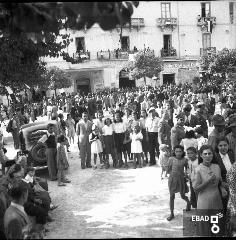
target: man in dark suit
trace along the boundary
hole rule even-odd
[[[192,127],[192,128],[196,127],[197,123],[197,118],[192,114],[191,113],[192,108],[190,104],[186,104],[183,109],[183,112],[185,116],[184,123],[185,126]]]
[[[7,239],[26,239],[27,237],[30,233],[30,221],[27,215],[24,210],[24,206],[23,205],[27,202],[28,194],[28,190],[26,186],[21,182],[15,182],[9,192],[12,198],[11,204],[6,211],[4,217],[4,224],[5,234]]]
[[[234,96],[231,94],[229,94],[228,99],[228,101],[226,105],[226,109],[229,109],[230,114],[232,114],[236,113],[236,103],[234,101]]]

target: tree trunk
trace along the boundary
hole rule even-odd
[[[54,92],[55,90],[55,98],[57,96],[56,89],[55,87]]]
[[[146,76],[142,77],[144,78],[144,82],[146,86]]]

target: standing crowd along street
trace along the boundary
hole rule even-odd
[[[161,175],[156,178],[162,180],[168,177],[169,199],[169,215],[165,217],[169,221],[175,218],[174,209],[175,194],[179,192],[181,197],[186,203],[186,211],[193,209],[205,210],[218,209],[224,213],[226,221],[219,234],[226,236],[236,236],[236,90],[235,82],[226,81],[220,87],[209,83],[200,83],[194,88],[191,84],[169,85],[163,85],[159,87],[142,87],[122,89],[106,89],[85,95],[83,93],[54,95],[50,98],[44,97],[33,103],[22,97],[17,105],[1,106],[1,126],[6,125],[6,130],[12,134],[15,149],[20,149],[20,130],[22,125],[37,121],[42,116],[50,120],[47,126],[47,133],[38,140],[37,145],[45,146],[49,180],[58,182],[58,187],[64,187],[68,184],[72,184],[66,171],[69,167],[70,158],[68,154],[72,145],[78,144],[81,169],[90,169],[95,172],[98,168],[107,169],[117,169],[142,168],[155,166],[161,168]],[[0,179],[0,239],[42,238],[47,234],[46,223],[54,220],[51,213],[57,206],[50,197],[47,180],[35,176],[35,168],[27,164],[27,155],[19,154],[14,165],[8,167],[6,154],[7,146],[4,141],[4,135],[1,129],[0,154],[0,160],[2,167],[2,175]],[[211,236],[210,228],[205,222],[197,225],[197,236]],[[216,105],[221,107],[216,114]],[[56,125],[50,122],[56,120]]]

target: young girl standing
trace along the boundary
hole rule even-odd
[[[130,138],[132,139],[131,146],[131,153],[134,154],[134,167],[135,169],[138,162],[140,169],[143,165],[143,162],[141,157],[142,149],[142,142],[143,136],[140,130],[140,126],[137,124],[135,124],[133,129],[133,133],[130,134]]]
[[[115,146],[114,141],[114,130],[112,124],[112,122],[110,118],[106,118],[104,122],[105,124],[105,125],[102,129],[103,136],[105,148],[104,150],[106,157],[106,166],[108,169],[110,165],[109,162],[109,154],[111,154],[113,162],[113,167],[117,166],[116,165],[116,161],[114,147]]]
[[[101,135],[99,131],[99,128],[94,124],[93,123],[92,129],[92,133],[90,133],[89,137],[89,141],[91,144],[91,155],[93,156],[94,160],[94,167],[92,168],[96,169],[97,167],[97,155],[98,155],[100,160],[100,164],[102,164],[102,155],[103,149],[101,139],[100,141]],[[101,168],[103,167],[102,165]]]
[[[167,177],[168,166],[169,162],[170,153],[169,146],[165,144],[161,144],[159,148],[160,150],[160,155],[159,159],[162,170],[161,175],[161,180],[163,179],[162,175],[164,174],[162,173],[165,173],[165,177]]]
[[[69,139],[69,144],[71,144],[73,140],[73,144],[74,144],[75,130],[75,122],[73,118],[72,120],[71,114],[67,114],[67,118],[66,122],[67,130],[68,130],[67,132],[67,136]]]
[[[65,171],[68,167],[68,163],[67,156],[65,148],[66,143],[67,145],[67,140],[65,136],[62,134],[58,136],[57,143],[57,159],[58,177],[58,186],[63,186],[67,185],[64,183],[70,183],[71,181],[65,178]]]
[[[188,165],[188,160],[183,156],[185,156],[184,147],[180,145],[176,145],[174,148],[174,156],[169,158],[169,162],[168,171],[170,174],[168,181],[169,190],[170,196],[170,209],[171,213],[167,220],[170,221],[174,218],[174,205],[175,193],[180,193],[181,198],[185,200],[187,202],[186,211],[190,211],[191,207],[191,204],[187,196],[185,195],[188,191],[188,187],[186,183],[185,176],[187,176],[187,173],[186,173]],[[184,170],[185,167],[185,172]]]

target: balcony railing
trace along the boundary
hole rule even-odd
[[[159,27],[163,30],[165,28],[171,28],[173,30],[177,25],[177,18],[158,18],[157,20],[156,18],[156,23],[158,27]]]
[[[200,17],[200,15],[197,19],[197,26],[201,26],[201,27],[207,24],[207,21],[212,21],[213,26],[216,25],[216,17]]]
[[[209,47],[207,48],[200,48],[200,56],[207,55],[211,55],[216,53],[216,47]]]
[[[74,63],[78,63],[90,60],[90,52],[86,51],[84,52],[79,52],[73,53]]]
[[[127,28],[131,27],[136,28],[144,27],[145,26],[144,22],[144,18],[131,18],[131,24],[128,23],[123,26],[123,28]],[[120,27],[119,24],[118,27]]]
[[[163,49],[162,47],[161,52],[161,57],[176,57],[177,56],[176,49],[172,48],[168,49]]]
[[[129,52],[127,51],[99,51],[101,52],[97,52],[97,59],[102,60],[127,60],[129,57]]]

